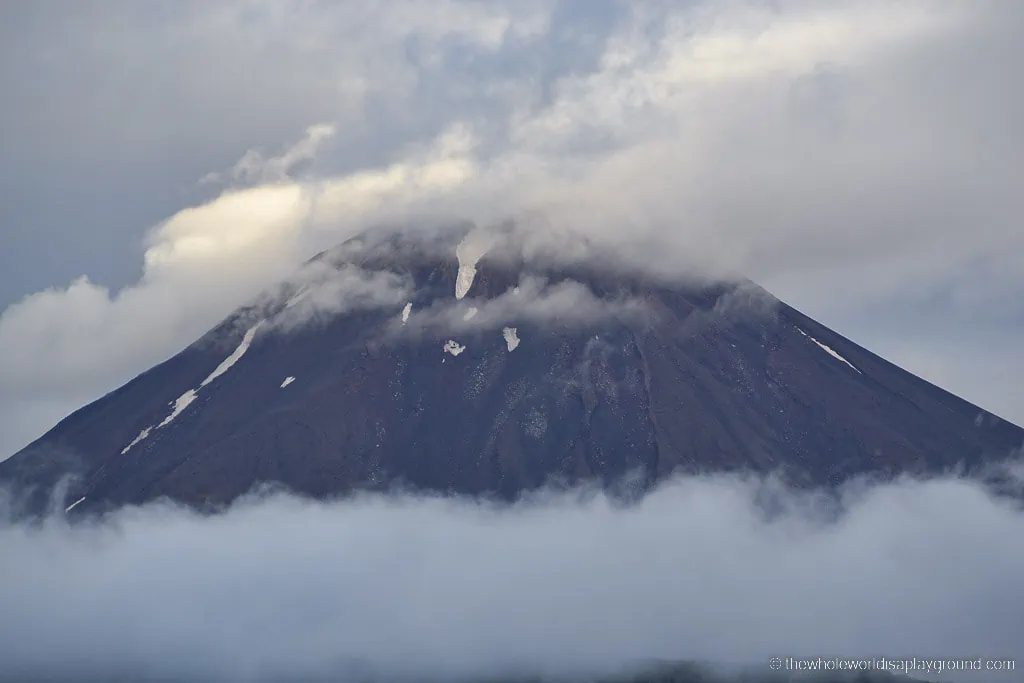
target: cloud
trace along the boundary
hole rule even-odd
[[[0,525],[0,609],[0,674],[40,669],[102,675],[123,667],[162,676],[207,676],[219,681],[243,681],[259,675],[314,676],[341,662],[356,662],[387,677],[414,673],[418,678],[495,675],[514,670],[607,672],[643,658],[696,659],[765,667],[769,657],[1018,658],[1024,657],[1023,549],[1024,515],[1016,503],[991,497],[979,483],[952,477],[850,487],[837,502],[816,493],[789,491],[773,480],[712,476],[674,479],[634,506],[622,506],[593,491],[538,494],[510,507],[470,500],[396,494],[317,503],[278,494],[252,497],[211,518],[160,503],[69,526],[57,517],[39,526]]]
[[[300,165],[312,161],[321,145],[335,135],[335,127],[330,124],[319,124],[308,127],[303,138],[278,156],[265,159],[258,150],[249,149],[231,169],[230,178],[234,183],[244,185],[277,183],[291,180],[293,171]],[[205,175],[200,181],[201,185],[221,182],[221,175],[215,172]]]
[[[290,332],[311,324],[322,323],[336,316],[352,311],[397,306],[408,300],[414,294],[411,279],[386,270],[376,271],[367,270],[348,264],[339,267],[320,261],[315,261],[302,268],[296,276],[288,278],[283,289],[294,292],[280,307],[279,297],[270,297],[268,304],[278,309],[270,318],[270,327],[280,332]]]
[[[258,291],[292,272],[305,258],[368,225],[468,219],[487,225],[512,215],[532,224],[542,246],[549,226],[583,236],[651,269],[748,276],[806,311],[842,321],[896,299],[911,309],[943,292],[961,319],[981,320],[970,334],[1019,339],[1020,304],[1021,196],[1016,188],[1022,141],[1016,118],[1024,93],[1004,65],[1020,59],[1016,30],[1024,17],[1014,3],[853,2],[634,3],[601,25],[581,21],[562,3],[445,2],[427,11],[411,2],[273,7],[264,3],[183,4],[160,23],[138,13],[104,10],[89,20],[111,33],[110,54],[137,48],[145,64],[160,57],[183,66],[164,82],[179,85],[195,138],[222,150],[209,168],[227,168],[248,149],[234,169],[239,185],[175,214],[151,230],[140,281],[114,292],[89,279],[31,295],[0,315],[0,400],[4,403],[71,392],[101,394],[184,346]],[[1020,421],[1024,412],[1018,393],[980,387],[969,397]],[[150,140],[156,114],[141,100],[149,117],[123,123],[114,139]],[[904,331],[879,339],[877,350],[900,349]],[[60,34],[86,39],[69,28],[82,10],[59,20]],[[946,337],[963,335],[964,325],[950,321],[941,331]],[[241,74],[259,74],[265,87],[250,88]],[[152,36],[153,49],[141,50],[138,36]],[[205,110],[208,92],[216,93],[216,110]],[[100,106],[83,92],[83,111]],[[175,52],[182,44],[195,49],[186,59]],[[17,437],[5,436],[11,449],[32,434]]]
[[[406,321],[394,322],[391,331],[396,334],[449,334],[454,332],[487,330],[525,322],[536,324],[585,325],[599,324],[604,321],[650,317],[655,314],[640,299],[628,297],[608,298],[599,297],[586,285],[570,280],[549,284],[546,279],[535,276],[524,276],[516,287],[493,298],[485,299],[468,298],[458,302],[454,300],[436,302],[426,309],[413,309]]]
[[[378,170],[362,171],[312,186],[290,182],[227,190],[206,204],[184,209],[150,231],[141,280],[115,293],[83,276],[64,289],[52,288],[28,296],[0,313],[0,402],[23,402],[70,395],[98,397],[187,346],[241,305],[255,299],[262,291],[292,277],[311,253],[349,235],[366,224],[361,220],[386,206],[399,211],[403,201],[411,201],[454,183],[466,172],[458,151],[466,142],[456,131],[412,152],[406,160]],[[0,441],[5,457],[64,415],[40,411],[35,421],[12,424],[0,431]]]
[[[31,295],[0,314],[0,385],[3,392],[29,399],[39,392],[69,391],[126,379],[183,348],[240,304],[276,280],[290,274],[303,258],[293,239],[301,216],[308,211],[309,200],[298,185],[257,188],[224,195],[207,205],[182,211],[154,229],[146,256],[143,276],[137,284],[114,293],[82,276],[65,289],[51,289]]]

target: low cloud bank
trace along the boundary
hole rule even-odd
[[[408,674],[421,678],[499,675],[517,671],[612,671],[643,658],[692,659],[766,666],[770,657],[861,657],[1024,658],[1024,514],[1015,503],[993,497],[978,483],[954,477],[863,485],[845,492],[840,515],[818,495],[791,492],[772,480],[711,476],[675,479],[630,508],[590,491],[540,494],[509,508],[473,500],[397,495],[368,495],[341,502],[315,503],[280,494],[252,497],[211,518],[165,504],[124,510],[103,521],[70,525],[56,517],[38,526],[0,525],[0,675],[45,671],[97,675],[125,669],[160,675],[223,681],[263,680],[262,675],[316,676],[346,662],[386,677]],[[763,501],[772,500],[773,514],[764,513]]]

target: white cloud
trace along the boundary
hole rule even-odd
[[[343,661],[356,662],[389,678],[411,672],[421,679],[500,675],[514,668],[564,673],[582,668],[605,672],[648,658],[691,658],[750,665],[764,675],[769,657],[1012,658],[1024,659],[1024,549],[1016,540],[1024,533],[1024,517],[1017,506],[991,497],[976,483],[952,478],[849,488],[841,514],[814,492],[793,493],[772,482],[722,476],[674,480],[634,507],[621,507],[592,492],[536,496],[509,509],[464,499],[364,496],[345,502],[315,503],[279,496],[241,501],[223,515],[207,517],[159,504],[123,510],[104,521],[68,527],[59,517],[39,527],[0,524],[0,611],[0,674],[24,667],[106,676],[122,666],[161,676],[190,675],[240,683],[259,676],[314,676]],[[951,672],[929,678],[946,680],[1015,680],[985,671],[972,678]]]

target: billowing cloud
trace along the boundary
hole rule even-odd
[[[1024,547],[1024,515],[1017,504],[993,497],[978,483],[951,477],[851,486],[838,501],[813,492],[794,492],[771,480],[713,476],[671,480],[637,505],[622,506],[593,491],[537,494],[509,507],[472,500],[401,495],[362,496],[339,502],[310,502],[282,495],[254,496],[211,518],[162,504],[123,510],[108,518],[69,526],[58,516],[40,526],[0,525],[0,674],[48,669],[100,676],[128,668],[156,676],[192,676],[235,682],[318,675],[340,664],[354,664],[388,678],[407,673],[424,680],[521,672],[609,672],[643,659],[695,659],[747,665],[764,674],[770,657],[812,657],[1024,660]],[[1015,680],[1013,674],[932,672],[931,680]]]

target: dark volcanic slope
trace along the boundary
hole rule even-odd
[[[194,504],[227,502],[260,482],[279,482],[302,493],[320,496],[399,481],[416,487],[462,493],[494,492],[509,498],[550,478],[613,480],[639,467],[650,481],[675,470],[782,469],[808,483],[833,483],[860,472],[930,470],[1003,458],[1024,442],[1024,431],[890,364],[750,285],[679,286],[596,265],[553,268],[490,253],[481,260],[466,299],[455,300],[459,266],[454,241],[425,246],[413,240],[395,238],[366,247],[353,242],[312,262],[333,269],[353,262],[370,272],[391,271],[393,280],[412,284],[412,318],[403,326],[404,298],[374,307],[359,299],[351,310],[287,332],[278,331],[292,285],[240,312],[188,349],[78,412],[0,466],[0,479],[36,488],[35,507],[65,472],[79,475],[63,498],[79,512],[168,496]],[[438,307],[479,306],[478,324],[463,330],[461,308],[447,321]],[[334,304],[340,292],[321,287],[314,298]],[[523,275],[545,275],[550,284],[539,292]],[[511,350],[502,328],[514,326],[520,344]],[[462,351],[457,356],[443,349],[449,339]],[[599,316],[598,299],[611,310]],[[423,327],[424,310],[434,323]]]

